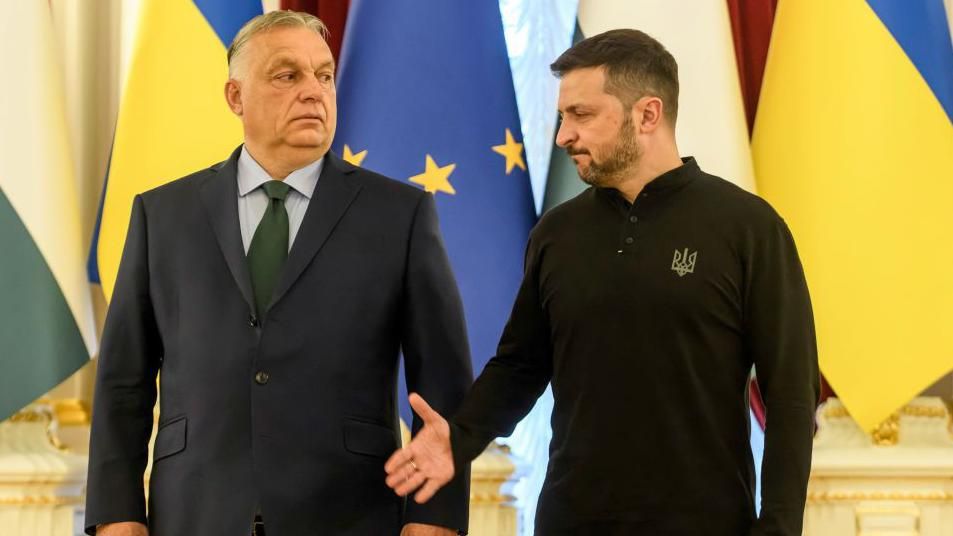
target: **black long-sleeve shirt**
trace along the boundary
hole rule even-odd
[[[615,189],[592,188],[546,214],[530,235],[524,278],[496,354],[480,375],[452,423],[452,444],[458,468],[478,455],[493,437],[509,435],[551,380],[554,397],[550,464],[539,502],[536,534],[663,535],[800,535],[811,454],[814,412],[819,390],[814,326],[807,286],[791,234],[782,219],[765,201],[699,169],[693,158],[650,182],[631,206]],[[761,518],[754,518],[754,463],[750,452],[747,380],[755,364],[767,411]]]

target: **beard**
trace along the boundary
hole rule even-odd
[[[631,116],[627,114],[620,128],[618,137],[616,142],[605,159],[599,162],[590,154],[590,163],[588,167],[578,172],[582,181],[592,186],[601,187],[614,187],[623,181],[630,171],[634,170],[641,156],[641,149],[636,138],[634,125]],[[570,156],[577,154],[586,154],[586,151],[576,151],[570,146],[567,150]]]

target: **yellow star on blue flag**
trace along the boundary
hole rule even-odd
[[[523,155],[523,144],[516,142],[509,128],[505,129],[505,143],[501,145],[496,145],[492,147],[493,151],[505,157],[506,161],[506,173],[508,176],[516,165],[523,171],[527,170]]]
[[[360,167],[364,159],[367,155],[368,151],[364,150],[357,153],[353,153],[351,148],[345,143],[343,150],[342,159],[351,164],[355,166]]]
[[[452,195],[457,193],[449,181],[449,176],[456,168],[456,164],[451,164],[444,166],[438,166],[430,154],[426,154],[425,169],[423,173],[410,177],[409,181],[424,187],[425,191],[434,194],[438,192],[443,192]]]

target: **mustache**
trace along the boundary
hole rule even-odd
[[[568,146],[565,150],[569,156],[582,155],[590,155],[589,151],[582,149],[577,149],[572,146]]]

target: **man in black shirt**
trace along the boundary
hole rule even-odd
[[[495,437],[509,435],[550,381],[554,400],[551,458],[537,514],[536,535],[800,535],[810,465],[815,406],[819,389],[814,327],[807,286],[791,234],[781,217],[763,200],[701,170],[693,158],[680,159],[675,140],[678,86],[676,62],[660,43],[636,30],[615,30],[581,41],[558,58],[551,68],[561,79],[559,105],[562,121],[556,142],[572,156],[580,175],[591,187],[574,199],[546,213],[531,234],[527,248],[524,278],[495,356],[485,368],[450,424],[414,394],[410,401],[426,424],[413,441],[388,460],[388,484],[402,496],[418,489],[415,499],[423,503]],[[768,409],[761,516],[755,516],[753,463],[749,443],[747,380],[754,364]]]

